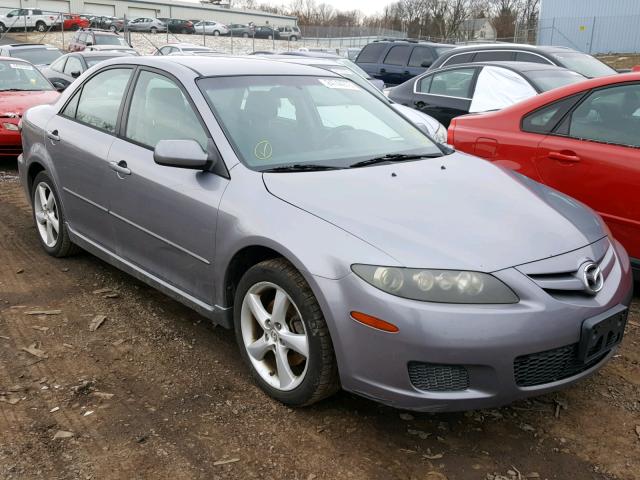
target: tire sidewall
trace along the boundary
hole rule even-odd
[[[61,202],[55,186],[48,174],[44,172],[41,172],[35,177],[31,191],[32,215],[36,228],[36,234],[43,249],[49,254],[53,256],[58,256],[62,249],[67,232],[65,222],[65,218]],[[59,230],[56,244],[52,247],[47,246],[44,242],[37,228],[37,221],[35,213],[35,197],[38,185],[45,183],[52,193],[56,202],[58,214],[59,226]]]
[[[46,30],[46,24],[45,24],[42,22],[38,22],[36,25],[36,29],[37,31],[42,33],[43,32]]]
[[[265,267],[259,264],[250,269],[243,277],[239,283],[236,292],[234,304],[234,326],[236,337],[242,358],[249,367],[252,375],[261,388],[274,398],[286,404],[296,405],[305,404],[315,391],[320,380],[322,363],[322,347],[320,338],[309,323],[309,319],[317,316],[317,312],[310,308],[309,300],[304,298],[303,293],[292,278],[286,271]],[[247,292],[253,285],[265,281],[273,283],[284,289],[293,301],[300,312],[307,336],[309,347],[309,356],[307,360],[307,367],[304,379],[300,385],[291,391],[282,391],[275,388],[264,381],[254,368],[248,354],[242,337],[241,322],[242,303]],[[318,303],[314,296],[313,301]]]

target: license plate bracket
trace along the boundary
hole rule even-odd
[[[581,336],[578,355],[580,360],[587,364],[600,357],[620,343],[623,337],[628,315],[628,308],[622,305],[620,305],[602,314],[585,320],[582,325]]]

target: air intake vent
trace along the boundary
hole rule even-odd
[[[466,390],[469,386],[469,375],[467,370],[464,366],[450,365],[444,365],[416,362],[410,362],[408,368],[410,380],[414,387],[420,390],[438,392]]]

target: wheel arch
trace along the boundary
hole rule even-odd
[[[27,185],[30,196],[33,192],[33,184],[36,177],[39,173],[43,171],[47,171],[43,164],[38,161],[33,161],[29,166],[27,172]]]

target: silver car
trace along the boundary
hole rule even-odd
[[[335,73],[307,66],[245,57],[119,57],[88,70],[52,105],[29,109],[22,119],[23,155],[19,160],[20,179],[32,204],[37,235],[46,253],[61,258],[81,247],[187,305],[219,325],[234,329],[241,354],[258,384],[271,396],[290,405],[310,405],[342,388],[389,405],[422,411],[459,410],[498,405],[563,387],[593,373],[611,358],[623,334],[632,287],[629,257],[593,211],[565,195],[478,158],[454,152],[436,144],[381,99]]]
[[[166,32],[168,27],[164,22],[156,18],[139,17],[131,21],[127,25],[128,30],[132,31],[141,32],[148,32],[153,33]]]

